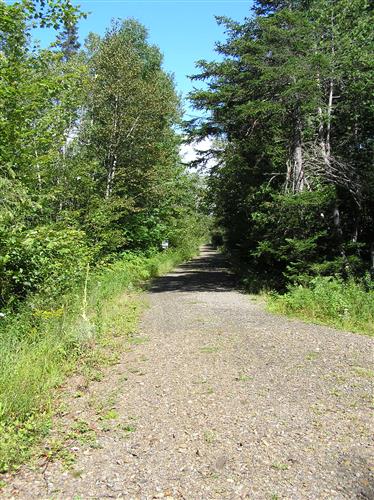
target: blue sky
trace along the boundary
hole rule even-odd
[[[214,52],[214,42],[225,39],[222,27],[217,26],[214,15],[224,15],[239,21],[250,14],[251,0],[83,0],[72,2],[76,5],[80,4],[83,11],[91,12],[87,19],[80,22],[80,36],[82,41],[90,31],[103,35],[112,18],[134,17],[148,28],[151,42],[159,46],[164,56],[164,66],[167,71],[174,73],[178,91],[185,95],[197,84],[190,81],[187,76],[196,72],[194,62],[200,59],[213,60],[216,56]],[[46,39],[46,34],[38,33],[38,37],[42,38]],[[187,113],[192,113],[187,104]]]
[[[187,76],[196,72],[194,62],[200,59],[212,60],[215,56],[214,51],[214,42],[224,39],[223,27],[217,26],[214,15],[225,15],[240,21],[250,14],[251,0],[99,0],[82,0],[74,3],[80,4],[83,10],[92,12],[87,19],[80,23],[80,33],[83,38],[92,30],[100,35],[104,33],[112,18],[120,18],[133,17],[137,19],[148,28],[151,42],[159,46],[164,56],[164,66],[167,71],[174,73],[178,90],[185,96],[195,84],[190,81]]]

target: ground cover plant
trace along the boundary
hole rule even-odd
[[[374,336],[374,290],[371,282],[359,282],[352,280],[344,281],[338,278],[322,277],[316,277],[306,286],[298,285],[290,286],[287,293],[270,296],[268,307],[270,311],[298,317],[317,323],[327,324],[341,329],[363,333]]]

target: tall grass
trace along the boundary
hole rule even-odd
[[[345,281],[339,278],[325,277],[317,277],[312,280],[308,287],[302,286],[291,286],[285,295],[271,295],[268,303],[268,307],[270,311],[298,317],[312,322],[324,324],[351,331],[374,336],[374,293],[373,282],[368,278],[363,282],[357,282],[353,280]]]
[[[147,257],[126,253],[119,261],[89,275],[87,281],[66,297],[53,309],[43,310],[43,299],[30,299],[16,315],[0,319],[0,471],[4,472],[27,460],[34,443],[48,430],[52,413],[55,390],[78,365],[89,361],[100,345],[107,342],[110,336],[123,335],[134,329],[138,315],[140,302],[134,294],[144,282],[167,271],[197,253],[198,244],[192,243],[180,249],[172,249]]]

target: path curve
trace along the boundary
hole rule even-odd
[[[265,312],[262,305],[236,290],[234,279],[227,269],[224,258],[206,246],[200,256],[156,281],[147,295],[150,305],[143,315],[139,330],[139,341],[93,390],[97,397],[117,392],[112,415],[101,428],[87,398],[73,409],[96,429],[100,448],[79,444],[76,450],[77,460],[73,471],[67,471],[58,463],[51,464],[44,473],[27,470],[16,476],[5,495],[20,498],[114,498],[137,499],[167,498],[196,499],[374,499],[373,458],[370,437],[373,429],[371,416],[373,340],[367,337],[286,319]]]

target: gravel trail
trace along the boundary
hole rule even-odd
[[[119,364],[109,368],[104,379],[93,384],[88,393],[72,402],[68,418],[86,422],[97,439],[95,446],[82,440],[71,449],[76,458],[72,468],[65,469],[63,462],[49,463],[48,467],[22,470],[4,491],[4,497],[25,498],[114,498],[137,499],[169,498],[182,499],[374,499],[373,422],[373,339],[362,336],[272,315],[266,312],[261,304],[235,289],[234,278],[227,269],[223,257],[208,247],[204,247],[200,256],[156,281],[146,295],[150,306],[143,314],[135,344],[123,354]],[[111,408],[105,413],[98,411],[100,404]]]

